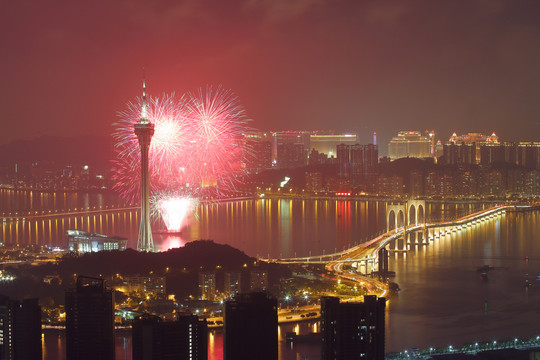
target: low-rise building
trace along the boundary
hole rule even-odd
[[[109,236],[100,234],[90,233],[80,230],[67,230],[66,235],[68,242],[68,247],[69,251],[82,252],[96,252],[100,251],[125,250],[127,245],[127,239],[116,236]]]

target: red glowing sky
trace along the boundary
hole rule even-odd
[[[1,1],[0,6],[0,38],[2,46],[0,61],[0,105],[2,116],[0,143],[46,135],[110,134],[118,110],[140,93],[142,66],[146,68],[148,87],[151,94],[188,91],[210,84],[232,89],[239,97],[255,127],[267,130],[294,129],[330,129],[359,132],[361,141],[368,142],[370,132],[377,131],[381,144],[400,130],[436,129],[445,140],[454,131],[496,133],[504,140],[539,140],[540,78],[540,1],[484,0],[451,1],[267,0],[107,1],[103,0],[51,1],[31,0],[27,1]]]

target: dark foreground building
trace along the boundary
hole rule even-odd
[[[42,360],[41,327],[41,309],[38,304],[38,299],[27,299],[20,301],[11,300],[7,297],[0,295],[0,360]]]
[[[134,320],[132,328],[132,340],[133,360],[200,360],[207,360],[208,356],[208,346],[207,342],[208,332],[206,319],[200,321],[196,315],[179,315],[176,321],[163,321],[160,317],[147,314],[143,314]]]
[[[278,333],[277,300],[267,293],[261,292],[253,292],[255,293],[239,294],[232,300],[226,302],[224,313],[224,360],[278,360]]]
[[[114,300],[112,291],[106,289],[103,279],[80,276],[77,279],[76,289],[67,291],[65,298],[66,322],[66,360],[111,360],[115,360],[114,335]]]
[[[341,303],[338,297],[321,297],[321,320],[322,360],[353,360],[357,359],[368,360],[384,360],[385,350],[385,299],[372,295],[365,295],[363,303]]]

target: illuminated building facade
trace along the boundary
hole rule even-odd
[[[385,356],[385,298],[378,298],[374,295],[364,295],[364,303],[340,303],[339,297],[321,297],[321,323],[322,353],[321,359],[326,360],[383,360]]]
[[[333,156],[337,158],[337,149],[338,145],[342,144],[347,145],[353,145],[357,143],[357,134],[310,134],[310,150],[314,149],[321,153],[325,154],[329,157]]]
[[[323,190],[323,180],[322,173],[320,172],[307,172],[306,175],[306,191],[311,192],[319,192]]]
[[[141,218],[137,249],[139,251],[154,252],[154,244],[151,230],[149,197],[150,193],[149,180],[149,150],[152,137],[154,133],[154,125],[148,120],[146,98],[146,89],[144,81],[143,84],[143,102],[142,106],[141,117],[138,123],[134,125],[134,131],[138,140],[141,152]]]
[[[105,288],[104,279],[78,276],[75,289],[66,291],[65,298],[66,326],[66,360],[92,360],[96,359],[105,360],[115,360],[114,335],[114,296],[112,291]]]
[[[378,163],[378,148],[376,145],[372,144],[363,145],[359,144],[348,145],[344,144],[339,144],[337,147],[337,152],[338,174],[340,178],[350,178],[352,182],[356,184],[373,179],[376,175],[376,167]]]
[[[224,334],[223,345],[224,343],[223,356],[223,360],[251,360],[255,359],[278,360],[278,329],[277,300],[267,293],[259,292],[236,295],[234,300],[225,302],[224,315]]]
[[[388,155],[392,161],[401,158],[413,157],[416,158],[425,158],[432,157],[431,151],[432,145],[432,140],[429,136],[425,136],[421,133],[417,131],[400,131],[396,137],[393,137],[388,146]]]
[[[290,157],[292,152],[296,153],[295,157],[299,156],[302,160],[297,160],[298,162],[302,162],[302,167],[307,161],[307,156],[310,143],[310,138],[311,132],[307,131],[280,131],[272,133],[273,143],[272,145],[273,149],[273,161],[276,163],[277,167],[284,168],[287,160],[282,159],[281,161],[282,165],[280,165],[280,156]],[[300,148],[302,148],[302,156],[300,156]],[[284,144],[294,144],[297,146],[287,145]],[[302,146],[298,146],[299,143]]]
[[[211,301],[215,300],[216,292],[216,278],[214,272],[200,272],[198,277],[199,281],[199,292],[201,300],[206,300]]]
[[[250,291],[267,291],[268,289],[268,272],[265,270],[253,270],[251,271],[250,272]]]
[[[499,144],[499,138],[493,131],[492,135],[485,135],[481,133],[469,133],[461,135],[458,135],[454,132],[447,143],[448,144],[459,144],[474,145],[475,149],[475,160],[474,164],[479,164],[481,161],[481,153],[480,149],[482,145],[487,144]]]
[[[226,272],[224,275],[224,292],[227,298],[232,298],[241,292],[241,273],[239,272]]]
[[[376,187],[376,191],[378,194],[391,195],[402,195],[404,192],[404,185],[403,178],[399,176],[395,175],[388,176],[382,174],[377,177]]]
[[[132,327],[132,340],[133,360],[179,359],[192,360],[208,360],[208,331],[206,319],[201,320],[195,315],[178,315],[177,321],[163,321],[160,317],[147,314],[143,314],[134,319]]]
[[[245,142],[249,151],[246,156],[246,168],[249,173],[257,173],[272,168],[272,141],[273,139],[270,133],[258,132],[250,132],[244,134],[245,138]]]
[[[166,278],[162,276],[126,276],[122,278],[122,285],[114,288],[117,290],[126,293],[140,292],[141,293],[156,296],[166,296]]]
[[[16,301],[0,295],[0,359],[12,360],[23,359],[42,359],[41,318],[41,309],[38,303],[38,299],[27,299],[20,301]]]
[[[436,134],[434,130],[426,130],[424,135],[430,139],[431,146],[430,147],[431,158],[437,156],[436,151]]]
[[[120,250],[122,251],[126,249],[127,239],[115,236],[111,237],[105,235],[85,232],[80,230],[67,230],[66,235],[68,242],[68,247],[69,251],[79,252],[83,253],[88,252],[94,252],[105,251]]]
[[[469,165],[476,164],[476,147],[474,143],[470,144],[464,143],[449,143],[443,145],[443,149],[444,163],[451,165],[459,165],[457,164]]]
[[[410,174],[410,190],[409,192],[411,196],[415,197],[424,195],[424,177],[422,172],[420,171],[412,171]]]
[[[483,143],[480,147],[480,164],[487,165],[495,163],[510,163],[517,164],[517,144],[513,143]]]
[[[277,145],[276,160],[277,168],[284,169],[301,167],[306,165],[307,160],[307,156],[305,148],[302,143],[285,143]]]
[[[517,160],[518,164],[527,168],[531,169],[540,170],[540,142],[519,142],[517,149],[517,154],[518,158]]]
[[[425,184],[425,195],[430,196],[449,196],[454,194],[454,178],[451,173],[444,172],[438,171],[430,171],[426,173]]]

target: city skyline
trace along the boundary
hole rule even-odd
[[[460,354],[531,358],[540,356],[540,336],[535,319],[540,298],[540,261],[537,232],[540,227],[540,46],[540,2],[533,0],[404,1],[330,0],[197,0],[40,2],[0,3],[0,38],[5,50],[0,61],[0,103],[5,120],[0,135],[0,359],[123,359],[183,358],[207,360],[272,360],[433,359]]]
[[[3,80],[0,89],[5,117],[11,119],[0,137],[0,143],[54,134],[71,136],[83,134],[109,135],[118,110],[137,95],[141,68],[145,67],[156,94],[189,91],[205,85],[222,85],[236,93],[255,127],[266,130],[328,128],[329,122],[336,131],[354,131],[366,137],[358,139],[364,144],[375,130],[381,144],[387,143],[397,128],[436,129],[441,133],[481,132],[507,134],[507,140],[536,140],[540,131],[535,100],[539,91],[536,80],[540,74],[536,66],[540,57],[538,3],[503,1],[493,2],[473,1],[462,4],[420,1],[377,4],[348,1],[337,6],[326,1],[305,1],[301,3],[238,1],[228,5],[187,1],[180,4],[164,1],[158,4],[125,3],[105,4],[2,4],[2,37],[8,50],[2,60]]]

